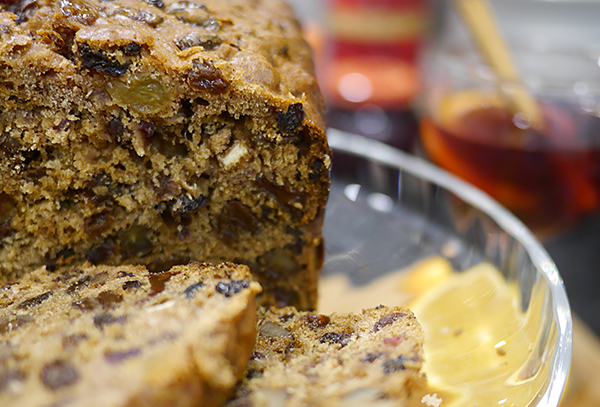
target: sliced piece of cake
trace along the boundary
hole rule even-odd
[[[0,276],[15,277],[44,265],[51,267],[88,261],[94,264],[143,264],[156,271],[193,260],[211,262],[232,261],[248,265],[264,288],[261,303],[315,308],[317,275],[322,263],[322,213],[328,197],[330,157],[322,118],[323,105],[314,73],[311,54],[290,6],[281,0],[0,0],[0,251]]]
[[[361,315],[329,316],[296,311],[291,307],[260,311],[256,348],[248,365],[247,376],[236,390],[236,397],[228,403],[227,407],[266,407],[285,406],[289,407],[374,406],[405,406],[412,394],[424,384],[424,377],[420,372],[423,360],[423,333],[413,313],[405,308],[381,306],[373,309],[364,310]]]
[[[194,263],[152,275],[142,266],[105,267],[101,266],[53,273],[41,268],[18,283],[0,288],[0,405],[15,407],[41,407],[218,406],[228,397],[237,380],[242,376],[255,342],[256,324],[255,296],[260,290],[259,284],[252,281],[247,267],[225,264],[217,266]]]

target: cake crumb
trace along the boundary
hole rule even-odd
[[[329,316],[310,312],[300,312],[291,307],[258,309],[259,327],[253,356],[247,367],[247,375],[235,390],[234,398],[224,407],[260,407],[297,406],[324,407],[335,406],[351,407],[374,406],[405,406],[412,400],[411,395],[420,394],[426,383],[420,371],[423,361],[423,347],[424,334],[414,314],[403,307],[383,307],[364,309],[360,314],[334,314]]]
[[[434,394],[428,394],[426,395],[421,399],[421,403],[431,407],[438,407],[442,404],[442,399],[437,397],[437,393],[432,393]]]

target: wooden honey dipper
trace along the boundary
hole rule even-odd
[[[539,130],[544,128],[544,119],[540,107],[521,80],[519,72],[514,62],[509,48],[502,36],[497,24],[490,3],[485,0],[454,0],[455,8],[465,24],[485,62],[495,71],[498,77],[503,83],[500,87],[501,92],[508,99],[511,110],[515,113],[521,113],[526,117],[532,127]]]

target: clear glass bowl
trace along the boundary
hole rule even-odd
[[[445,256],[457,272],[488,261],[499,270],[505,279],[518,287],[521,311],[529,312],[536,330],[535,341],[529,345],[531,351],[524,365],[535,373],[538,380],[533,381],[528,406],[558,406],[565,387],[571,361],[572,343],[572,320],[564,285],[555,265],[543,247],[524,224],[484,193],[452,175],[420,159],[378,142],[330,128],[328,135],[333,152],[332,187],[324,223],[325,253],[324,278],[343,273],[355,287],[362,287],[380,278],[431,256]],[[339,298],[347,294],[337,293]]]

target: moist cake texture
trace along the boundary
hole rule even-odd
[[[328,193],[330,158],[322,120],[323,103],[314,76],[310,52],[290,7],[279,0],[0,0],[0,267],[0,276],[10,280],[46,264],[48,269],[89,261],[93,264],[143,264],[155,272],[192,260],[212,262],[231,261],[247,264],[263,286],[262,304],[294,305],[305,310],[316,305],[316,278],[322,262],[321,227]]]
[[[15,407],[55,407],[194,406],[219,406],[228,397],[236,382],[243,374],[254,345],[257,319],[254,297],[260,290],[259,284],[252,281],[247,267],[224,264],[217,266],[190,262],[188,266],[177,266],[166,272],[151,274],[142,266],[96,267],[50,272],[43,268],[31,273],[19,283],[0,288],[0,405]]]
[[[423,361],[423,333],[413,313],[406,308],[381,306],[376,308],[365,310],[359,315],[354,314],[326,316],[314,313],[298,312],[292,307],[259,311],[259,321],[256,346],[247,370],[246,377],[238,387],[234,398],[228,403],[226,407],[319,407],[406,406],[411,396],[422,389],[425,378],[420,372]]]

